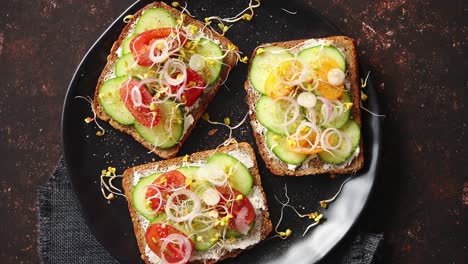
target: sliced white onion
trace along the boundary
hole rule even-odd
[[[318,96],[317,99],[323,102],[323,104],[321,108],[321,113],[323,117],[322,123],[320,125],[327,123],[330,119],[333,113],[333,106],[330,101],[326,98],[322,96]]]
[[[189,219],[188,223],[188,227],[195,233],[202,233],[212,229],[214,227],[216,220],[217,219],[213,217],[208,214],[202,214],[200,213]],[[200,229],[194,229],[193,226],[194,222],[196,222],[201,223],[205,225],[205,227]]]
[[[288,137],[290,139],[295,140],[297,146],[301,146],[300,142],[304,141],[308,142],[309,146],[309,147],[303,149],[309,150],[307,149],[313,149],[319,146],[320,142],[320,130],[314,123],[308,122],[303,122],[302,124],[297,127],[296,133]],[[310,136],[314,133],[316,134],[314,142],[310,142]],[[306,134],[302,133],[303,129],[306,129],[304,128],[308,128],[308,130]],[[303,148],[299,147],[297,148],[301,149]]]
[[[192,250],[192,245],[189,239],[185,236],[180,234],[174,234],[171,234],[166,237],[161,239],[163,242],[162,246],[161,244],[161,249],[160,256],[161,256],[164,263],[177,264],[183,264],[187,263],[190,258]],[[169,262],[165,257],[165,251],[169,244],[177,245],[182,251],[184,255],[184,256],[181,261],[175,262]]]
[[[310,123],[315,124],[317,123],[317,118],[316,113],[314,108],[306,108],[306,118]]]
[[[219,166],[215,164],[205,164],[205,165],[199,168],[196,173],[196,177],[203,180],[207,180],[208,181],[214,185],[219,186],[224,186],[227,181],[227,174],[222,167]]]
[[[152,189],[156,191],[157,193],[154,195],[146,198],[145,200],[149,200],[148,201],[152,199],[159,198],[160,202],[158,207],[155,209],[148,210],[149,212],[147,213],[152,214],[153,214],[157,212],[161,208],[162,204],[162,200],[163,198],[159,188],[155,185],[152,184],[148,185],[148,189]]]
[[[345,79],[345,75],[344,71],[338,68],[334,68],[330,70],[327,75],[328,83],[332,85],[337,86],[343,84]]]
[[[313,93],[309,92],[303,92],[301,93],[300,93],[297,99],[298,104],[304,107],[309,108],[314,107],[316,103],[316,97]]]
[[[140,87],[147,84],[154,83],[158,82],[158,79],[154,78],[144,78],[146,79],[142,79],[141,82],[140,80],[136,86]]]
[[[180,189],[171,194],[168,198],[166,204],[165,211],[168,218],[169,219],[176,222],[181,222],[186,221],[192,217],[200,212],[201,206],[201,202],[198,196],[192,191],[185,189]],[[173,200],[180,197],[177,196],[186,196],[186,198],[181,201],[175,201]],[[186,206],[190,201],[194,204],[190,206]],[[176,211],[176,215],[174,215],[172,210]],[[185,213],[189,210],[192,210],[188,213]]]
[[[195,55],[192,55],[189,61],[189,65],[190,69],[191,69],[198,72],[199,71],[203,70],[205,68],[205,64],[206,64],[204,59],[203,56],[202,56],[198,54],[193,54]]]
[[[338,100],[332,100],[331,103],[333,107],[333,113],[330,119],[331,120],[332,120],[341,115],[345,110],[344,106],[342,102]]]
[[[284,110],[284,116],[282,116],[282,118],[283,122],[277,125],[286,127],[294,123],[299,116],[300,112],[299,103],[298,105],[297,101],[290,97],[282,96],[284,97],[279,97],[274,100],[273,103],[276,103],[280,101],[286,101],[290,104],[288,108],[287,107],[285,112]],[[293,112],[293,116],[288,121],[288,116],[291,111]]]
[[[180,60],[176,59],[172,58],[174,59],[169,59],[164,65],[163,69],[162,70],[164,79],[169,85],[174,86],[181,85],[179,84],[185,83],[187,76],[186,69],[186,65]],[[176,78],[172,78],[171,75],[175,73],[177,73],[177,74]]]
[[[327,129],[323,131],[321,138],[321,145],[324,149],[329,150],[335,150],[341,146],[343,139],[343,137],[342,132],[335,128],[327,128]],[[329,142],[330,137],[334,135],[337,135],[338,139],[338,143],[332,146]]]
[[[319,81],[317,80],[317,76],[313,70],[307,69],[303,82],[300,83],[300,87],[305,91],[313,91],[317,89],[318,87]],[[310,82],[308,81],[313,80],[312,87],[307,87],[306,85],[308,84],[305,82]]]
[[[142,96],[139,87],[141,86],[133,86],[131,90],[131,96],[132,102],[135,107],[139,107],[142,106]]]
[[[154,41],[151,46],[150,48],[149,55],[150,60],[154,62],[155,64],[163,62],[167,59],[169,58],[169,51],[170,47],[169,44],[166,39],[159,39],[155,41]],[[157,47],[159,46],[162,45],[162,49],[158,49]]]
[[[250,228],[246,221],[246,217],[248,213],[248,209],[245,205],[239,212],[236,218],[235,219],[235,223],[237,230],[238,231],[244,235],[248,235],[247,234]]]
[[[203,193],[202,198],[204,201],[208,206],[212,206],[218,204],[220,200],[220,196],[218,191],[212,188],[209,188]]]

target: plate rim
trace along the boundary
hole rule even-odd
[[[85,63],[88,59],[89,55],[95,50],[105,36],[116,24],[120,23],[125,14],[143,1],[139,0],[133,3],[120,14],[115,19],[99,36],[87,51],[78,65],[73,75],[69,84],[63,101],[63,105],[61,113],[61,144],[66,168],[71,179],[71,183],[73,191],[77,198],[80,213],[89,229],[95,238],[115,260],[115,257],[100,240],[96,234],[96,230],[83,210],[83,206],[77,189],[74,182],[72,175],[70,155],[70,150],[67,146],[67,137],[65,133],[66,114],[69,110],[71,102],[70,95],[74,87],[77,86],[76,82]],[[377,145],[375,165],[375,172],[371,178],[372,180],[370,187],[363,203],[362,207],[350,226],[346,231],[329,250],[318,259],[316,263],[321,261],[332,253],[343,241],[360,220],[364,211],[368,207],[369,201],[375,188],[376,182],[381,166],[382,144],[382,120],[377,118],[377,123],[375,134],[376,138],[368,144]],[[325,22],[334,31],[342,35],[345,35],[336,24],[323,14],[313,7],[308,7],[308,12]],[[380,113],[380,104],[378,95],[373,80],[369,78],[369,83],[372,88],[370,94],[374,99],[369,107]],[[358,58],[358,67],[359,73],[367,72],[366,68],[360,63]],[[361,111],[361,116],[364,114]],[[366,164],[367,159],[364,160]]]

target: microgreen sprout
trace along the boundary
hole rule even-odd
[[[105,130],[97,121],[97,116],[96,112],[94,108],[93,100],[88,95],[87,97],[81,96],[76,96],[75,98],[83,99],[89,103],[91,108],[92,114],[93,112],[93,117],[87,117],[84,119],[85,123],[89,124],[90,122],[94,121],[99,130],[96,133],[97,136],[102,136],[105,134]]]
[[[125,197],[121,190],[113,185],[113,180],[117,178],[121,178],[124,176],[120,175],[116,175],[116,168],[114,167],[109,166],[108,168],[101,171],[100,181],[101,191],[104,198],[110,203],[110,201],[116,198],[116,196],[121,196]]]

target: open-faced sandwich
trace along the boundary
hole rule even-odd
[[[364,159],[361,138],[360,92],[358,81],[357,53],[354,41],[346,37],[334,37],[283,42],[262,45],[254,50],[245,87],[247,94],[247,102],[250,108],[251,123],[259,150],[268,168],[276,175],[285,175],[298,176],[325,173],[348,173],[357,171],[362,167]]]
[[[230,70],[237,62],[237,48],[228,39],[209,29],[206,25],[163,3],[156,2],[147,6],[127,18],[129,22],[112,48],[106,65],[99,79],[94,98],[94,108],[98,117],[110,123],[115,128],[130,135],[156,154],[164,158],[174,157],[227,77]]]
[[[131,168],[124,172],[123,184],[139,248],[146,263],[213,263],[226,258],[234,257],[266,238],[272,228],[265,195],[261,183],[254,152],[246,142],[201,152],[187,156],[148,164]]]

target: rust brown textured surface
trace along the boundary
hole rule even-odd
[[[383,168],[374,194],[360,224],[372,231],[385,231],[385,263],[465,263],[468,258],[466,221],[468,212],[467,112],[468,66],[466,59],[468,48],[468,6],[462,1],[379,0],[331,1],[319,0],[307,2],[333,21],[345,32],[358,40],[360,62],[371,70],[371,77],[377,84],[379,97],[384,113],[384,137]],[[37,246],[35,195],[37,186],[45,182],[60,156],[60,120],[62,103],[69,80],[83,55],[100,34],[132,1],[103,1],[49,0],[27,1],[0,1],[0,74],[2,82],[0,93],[0,220],[0,263],[38,263]]]

